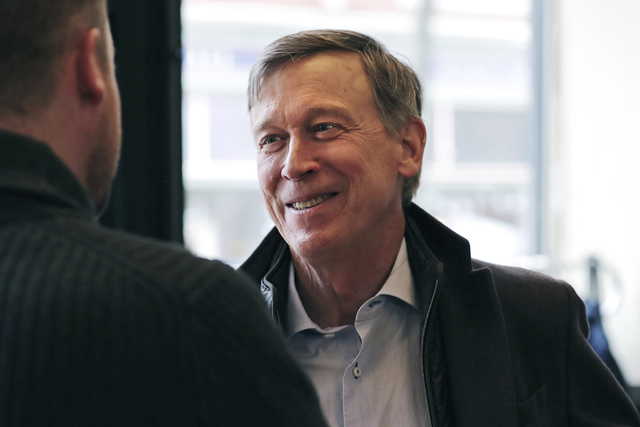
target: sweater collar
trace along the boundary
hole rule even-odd
[[[95,218],[97,215],[95,206],[82,186],[64,163],[54,153],[47,145],[32,138],[0,129],[0,193],[16,200],[27,200],[34,205],[39,205],[44,208],[70,211],[88,218]]]

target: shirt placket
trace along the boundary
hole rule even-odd
[[[363,376],[367,374],[366,367],[362,361],[368,348],[367,343],[367,337],[371,332],[373,325],[373,312],[381,301],[376,300],[366,303],[357,314],[355,324],[358,325],[353,327],[353,338],[358,350],[355,356],[345,367],[342,380],[343,400],[342,399],[343,413],[343,427],[367,427],[367,418],[363,411],[362,399],[367,391],[362,389],[364,380]]]

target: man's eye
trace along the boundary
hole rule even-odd
[[[266,153],[272,153],[280,150],[284,145],[283,143],[286,142],[287,136],[285,135],[271,134],[263,137],[259,139],[258,144],[258,148],[261,152]]]
[[[324,132],[337,129],[338,125],[334,123],[328,123],[324,122],[312,126],[312,131],[315,132]]]
[[[263,137],[259,142],[259,146],[263,146],[271,144],[278,142],[282,140],[282,137],[277,135],[270,135]]]

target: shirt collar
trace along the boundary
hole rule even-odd
[[[301,331],[308,329],[321,329],[308,315],[303,305],[296,287],[295,280],[295,270],[292,262],[290,262],[288,285],[288,296],[289,294],[287,305],[287,335],[290,337]]]
[[[408,255],[407,251],[406,240],[403,238],[399,251],[390,274],[383,286],[374,298],[380,295],[387,295],[395,297],[415,308],[418,309],[412,275],[408,260]]]
[[[407,248],[405,239],[403,239],[390,274],[380,290],[377,294],[367,301],[371,300],[381,295],[385,295],[394,297],[417,309],[417,305],[412,275],[408,260]],[[314,322],[308,315],[302,303],[296,287],[295,272],[292,261],[289,270],[287,312],[287,335],[290,337],[301,331],[309,329],[326,332],[330,332],[342,328],[342,326],[328,329],[323,329]]]

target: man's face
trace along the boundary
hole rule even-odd
[[[385,228],[403,226],[404,222],[401,201],[401,191],[404,171],[399,163],[405,154],[401,139],[390,135],[381,122],[368,79],[358,56],[348,52],[331,51],[314,55],[278,69],[265,80],[258,100],[251,110],[251,119],[258,150],[258,179],[268,210],[279,231],[295,254],[301,257],[329,255],[340,249],[379,244],[376,238]]]
[[[88,186],[99,209],[102,209],[107,201],[113,179],[116,173],[120,153],[121,141],[121,111],[119,90],[115,75],[114,55],[114,47],[108,22],[103,29],[102,33],[106,59],[103,65],[106,82],[106,89],[103,113],[100,122],[96,144],[90,157],[89,164]]]

